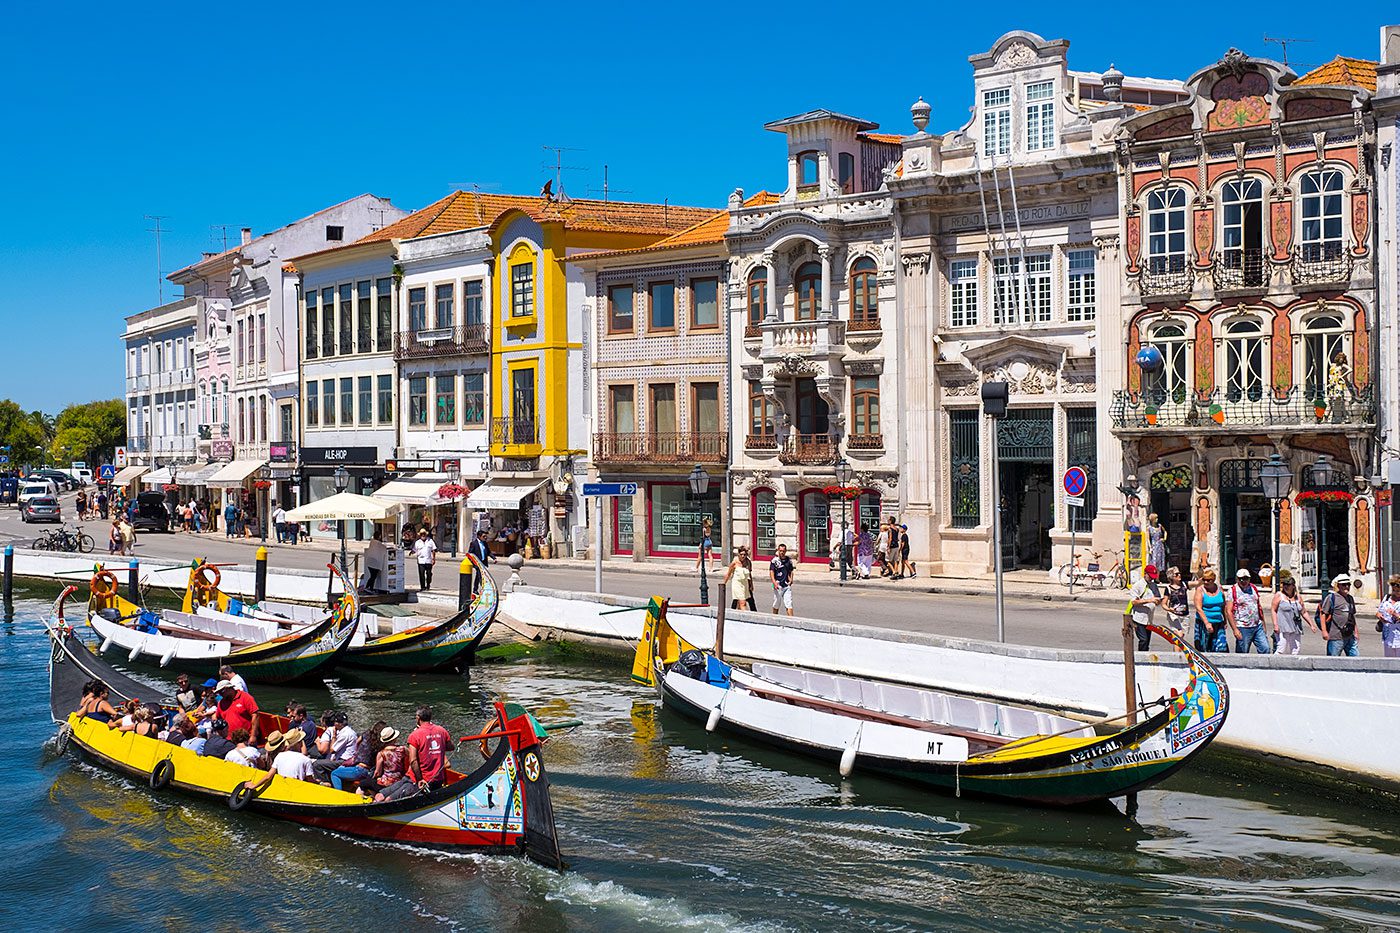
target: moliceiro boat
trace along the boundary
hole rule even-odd
[[[748,673],[684,642],[669,626],[664,598],[652,598],[634,662],[633,679],[657,688],[663,705],[716,729],[836,763],[843,777],[856,770],[916,781],[957,795],[972,794],[1034,804],[1075,805],[1126,795],[1160,782],[1209,745],[1225,723],[1230,693],[1219,671],[1172,630],[1151,626],[1152,631],[1186,656],[1186,676],[1182,691],[1145,703],[1129,715],[1087,724],[1039,711],[938,692],[769,664],[755,664]],[[1108,734],[1097,734],[1093,727],[1125,719],[1132,723]]]
[[[169,789],[226,806],[241,815],[256,814],[357,837],[442,848],[524,856],[551,867],[562,868],[542,747],[547,732],[521,706],[496,702],[494,720],[479,734],[462,737],[458,756],[482,751],[483,761],[469,773],[449,769],[443,785],[405,799],[380,803],[334,787],[275,776],[263,790],[251,793],[243,785],[256,771],[234,763],[207,757],[157,739],[109,728],[106,723],[74,713],[87,681],[100,678],[110,689],[114,699],[138,698],[146,702],[165,691],[133,680],[110,666],[78,639],[63,617],[62,603],[73,588],[65,590],[46,625],[53,646],[50,658],[51,714],[60,727],[59,750],[76,749],[82,757],[160,790]],[[266,733],[288,726],[283,718],[260,713],[259,731]],[[163,708],[174,710],[167,698]]]
[[[359,603],[351,587],[331,611],[318,613],[319,619],[302,622],[288,622],[251,616],[235,616],[200,605],[193,614],[168,610],[153,611],[133,604],[119,595],[116,576],[100,568],[91,581],[87,620],[96,637],[100,653],[122,651],[128,659],[166,667],[175,662],[180,669],[203,675],[214,675],[222,664],[232,665],[251,683],[285,683],[311,677],[330,669],[350,645],[358,625]]]

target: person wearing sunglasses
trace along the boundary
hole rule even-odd
[[[1356,610],[1351,578],[1344,574],[1338,574],[1332,581],[1332,591],[1324,596],[1319,607],[1319,621],[1327,643],[1327,656],[1359,656],[1356,632]]]

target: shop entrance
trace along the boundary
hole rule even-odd
[[[1259,567],[1266,562],[1272,563],[1272,514],[1267,500],[1263,495],[1263,487],[1259,471],[1265,462],[1259,459],[1221,461],[1219,468],[1220,513],[1219,538],[1221,583],[1233,582],[1236,571],[1242,567],[1251,571],[1257,580]]]
[[[1150,480],[1150,496],[1149,513],[1155,513],[1165,530],[1166,567],[1179,567],[1185,575],[1190,565],[1191,549],[1194,542],[1194,529],[1191,523],[1191,468],[1185,464],[1171,469],[1157,471]]]
[[[1053,525],[1053,420],[1051,408],[1037,409],[1012,409],[997,423],[1000,484],[999,492],[1002,512],[1002,561],[1005,569],[1030,568],[1049,569],[1051,565],[1050,529]]]

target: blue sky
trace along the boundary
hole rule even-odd
[[[265,231],[365,191],[413,210],[472,182],[491,192],[534,193],[547,177],[545,145],[568,146],[565,188],[573,196],[597,196],[605,163],[617,198],[722,206],[730,190],[782,187],[783,140],[761,129],[764,122],[820,106],[880,121],[888,132],[911,132],[907,107],[920,94],[934,106],[931,130],[941,132],[964,123],[970,101],[970,56],[1017,27],[1071,42],[1071,68],[1100,71],[1112,61],[1127,74],[1183,78],[1233,47],[1278,58],[1265,34],[1313,39],[1289,50],[1300,71],[1340,53],[1374,59],[1383,21],[1400,19],[1400,7],[1372,0],[1346,5],[1343,17],[1323,16],[1315,4],[1280,2],[1214,18],[1197,6],[1176,20],[1144,5],[776,3],[636,4],[367,4],[348,0],[324,14],[285,7],[184,4],[24,4],[6,12],[7,47],[1,63],[8,130],[0,154],[8,222],[0,231],[0,312],[7,343],[0,396],[55,412],[70,402],[121,395],[121,318],[158,302],[154,240],[143,214],[166,215],[162,268],[167,273],[222,245],[212,225]],[[1114,11],[1094,20],[1067,16],[1069,10]]]

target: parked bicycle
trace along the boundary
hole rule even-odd
[[[1076,553],[1073,562],[1067,562],[1056,569],[1056,578],[1062,585],[1069,586],[1072,580],[1074,585],[1088,589],[1127,588],[1128,582],[1121,560],[1115,558],[1112,564],[1105,570],[1102,565],[1103,552],[1095,550],[1090,552],[1090,560],[1081,564],[1082,555]]]
[[[76,553],[91,553],[95,547],[95,540],[80,529],[64,526],[49,531],[35,540],[32,546],[34,550]]]

